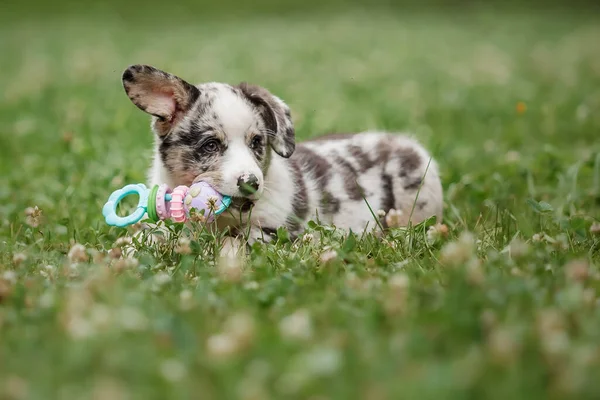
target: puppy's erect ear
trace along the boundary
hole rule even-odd
[[[189,109],[197,99],[200,93],[196,87],[177,77],[147,65],[133,65],[126,69],[122,76],[123,86],[131,101],[140,109],[156,117],[154,128],[159,136],[166,135],[175,124]]]
[[[295,132],[291,117],[290,110],[286,104],[280,99],[261,87],[248,84],[244,82],[239,85],[240,90],[249,100],[253,104],[258,108],[267,128],[269,131],[270,144],[276,153],[285,158],[289,158],[295,150]]]

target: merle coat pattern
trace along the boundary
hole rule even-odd
[[[243,83],[236,86],[220,83],[206,83],[195,86],[175,76],[149,66],[135,65],[125,71],[122,78],[126,93],[135,105],[152,116],[152,128],[156,135],[155,155],[149,178],[149,184],[188,185],[200,180],[207,181],[222,193],[233,197],[233,206],[216,220],[217,229],[227,229],[231,236],[224,250],[232,254],[242,247],[240,232],[249,232],[248,241],[263,240],[269,241],[278,227],[286,226],[292,235],[299,235],[308,221],[318,219],[323,223],[331,223],[340,228],[362,231],[369,226],[378,227],[370,208],[378,213],[384,228],[387,220],[383,214],[393,209],[398,224],[417,223],[433,215],[441,219],[443,197],[437,164],[417,141],[406,136],[375,132],[323,136],[300,144],[295,144],[295,133],[289,108],[283,101],[263,88]],[[250,178],[252,189],[247,191]]]

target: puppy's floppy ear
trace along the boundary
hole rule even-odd
[[[276,153],[285,158],[289,158],[295,150],[295,131],[292,121],[289,107],[280,99],[272,94],[264,88],[243,82],[238,86],[247,99],[258,108],[267,128],[269,131],[270,144]]]
[[[175,124],[189,109],[197,99],[200,93],[196,87],[175,76],[147,65],[133,65],[126,69],[122,76],[123,86],[128,96],[137,107],[157,118],[154,125],[157,134],[161,136],[166,135]]]

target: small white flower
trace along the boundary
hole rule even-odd
[[[115,247],[110,250],[109,249],[108,256],[112,259],[119,259],[123,254],[123,252],[121,248],[119,247]]]
[[[193,294],[190,290],[186,289],[182,291],[181,291],[179,296],[180,300],[180,308],[183,310],[190,310],[193,306],[194,305]]]
[[[520,345],[514,333],[507,328],[501,327],[492,329],[488,339],[488,347],[492,357],[493,361],[503,364],[507,364],[514,361],[520,351]]]
[[[158,272],[154,277],[154,281],[156,285],[161,286],[162,286],[168,283],[172,280],[171,276],[164,272]]]
[[[42,211],[37,206],[33,207],[29,207],[25,210],[26,218],[26,224],[34,228],[37,228],[40,224],[42,215]]]
[[[174,359],[170,359],[163,361],[160,365],[160,371],[162,376],[168,381],[174,383],[182,381],[187,375],[187,370],[184,364],[178,360]]]
[[[132,244],[132,240],[131,237],[127,236],[125,236],[118,238],[115,242],[115,247],[120,247],[127,246]]]
[[[442,248],[440,258],[443,263],[450,265],[457,266],[466,264],[469,260],[475,256],[475,238],[470,232],[463,232],[457,241],[448,243]]]
[[[392,290],[397,291],[404,291],[408,289],[409,288],[410,280],[408,276],[406,274],[402,273],[396,273],[388,280],[388,284]]]
[[[49,291],[45,291],[39,298],[38,301],[41,308],[47,309],[52,307],[55,303],[55,299],[53,293]]]
[[[20,265],[27,260],[27,255],[23,253],[15,253],[13,256],[13,257],[12,261],[15,266],[19,266]]]
[[[309,314],[307,310],[301,309],[282,319],[279,324],[280,333],[285,339],[302,340],[309,340],[313,334],[312,322]]]
[[[526,243],[517,238],[512,241],[511,242],[508,249],[509,249],[510,255],[513,259],[519,259],[525,257],[529,252],[529,245]]]
[[[591,225],[590,229],[590,233],[593,235],[600,235],[600,222],[595,222]]]
[[[141,313],[138,309],[131,307],[127,306],[119,309],[119,318],[120,324],[123,329],[127,331],[140,331],[145,330],[148,324],[148,321],[145,315]]]
[[[70,261],[74,263],[85,262],[88,260],[88,255],[86,251],[86,247],[81,244],[77,243],[75,243],[71,248],[69,252],[68,253],[68,257]]]
[[[580,122],[584,122],[588,117],[590,113],[588,105],[582,104],[577,107],[576,112],[576,119]]]
[[[237,341],[239,347],[247,347],[252,343],[255,333],[255,322],[251,315],[244,313],[236,313],[227,319],[224,325],[224,329],[225,333],[234,337]]]
[[[98,304],[93,306],[90,312],[90,319],[94,326],[101,329],[105,329],[109,327],[111,323],[112,319],[112,314],[110,309],[106,306],[102,304]]]
[[[518,162],[521,158],[521,154],[519,152],[512,150],[510,151],[508,151],[505,155],[505,159],[507,163],[514,163]]]
[[[562,234],[557,235],[553,244],[557,249],[562,250],[568,250],[569,246],[569,243],[568,238],[564,233],[560,233]]]
[[[329,250],[321,254],[320,259],[321,263],[323,263],[323,264],[335,259],[337,256],[337,252],[334,250]]]
[[[3,380],[3,389],[2,393],[4,398],[13,399],[17,400],[30,398],[29,382],[16,375],[4,374],[5,376]]]
[[[219,200],[216,196],[212,195],[214,196],[209,196],[206,201],[206,205],[209,211],[213,212],[217,210],[218,207],[217,206]]]
[[[242,261],[239,256],[232,255],[220,257],[217,266],[217,271],[219,275],[224,281],[231,282],[239,282],[243,275],[243,268]]]
[[[314,235],[310,233],[307,233],[303,235],[302,240],[305,243],[309,243],[313,241],[314,237]]]
[[[319,377],[333,375],[338,371],[342,363],[342,357],[341,353],[338,349],[331,347],[323,347],[319,348],[316,348],[307,353],[306,353],[301,356],[302,362],[310,373],[311,375]]]
[[[238,343],[236,339],[233,335],[227,334],[218,334],[212,336],[208,338],[206,346],[207,346],[207,351],[211,356],[219,358],[227,358],[232,356],[239,352],[239,348]]]
[[[396,228],[402,226],[402,220],[403,212],[400,210],[390,209],[387,214],[385,218],[386,223],[388,227],[392,228]]]
[[[123,185],[123,177],[118,175],[116,175],[111,181],[111,185],[112,187],[121,186]]]
[[[397,273],[388,279],[388,289],[384,301],[384,308],[387,313],[391,315],[395,315],[403,312],[407,309],[410,281],[407,275],[403,273]],[[376,286],[374,289],[377,290]]]
[[[433,244],[440,240],[445,239],[448,235],[448,227],[444,224],[437,223],[437,224],[430,226],[427,232],[427,239],[428,243]]]
[[[95,334],[92,324],[86,319],[80,316],[75,316],[70,318],[67,324],[67,331],[73,339],[79,340],[89,338]]]
[[[588,262],[582,259],[576,259],[578,260],[573,260],[566,264],[564,268],[566,276],[568,280],[578,282],[582,282],[586,281],[590,274]]]
[[[245,289],[248,290],[258,290],[260,286],[259,286],[258,282],[254,281],[248,281],[244,286]]]
[[[2,275],[2,279],[14,285],[17,281],[17,273],[14,271],[9,271],[4,271],[4,273]]]
[[[467,262],[466,266],[467,280],[471,283],[475,285],[480,285],[484,283],[485,279],[485,275],[483,270],[481,266],[481,262],[476,258],[473,258]]]
[[[177,245],[174,250],[176,253],[184,255],[188,255],[192,253],[192,248],[191,250],[190,243],[191,243],[189,239],[184,237],[181,237],[178,241]]]
[[[139,265],[139,261],[137,258],[133,257],[128,257],[126,258],[118,259],[114,264],[114,269],[119,272],[128,269],[137,267]]]

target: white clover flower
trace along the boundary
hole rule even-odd
[[[254,320],[252,316],[246,313],[236,313],[227,319],[224,325],[224,330],[226,334],[233,336],[237,340],[240,347],[246,347],[250,345],[254,338],[256,329]]]
[[[68,259],[73,263],[77,263],[84,262],[88,261],[88,255],[86,251],[86,247],[81,244],[77,243],[75,243],[71,248],[68,253]]]
[[[437,223],[437,224],[430,226],[427,232],[427,239],[428,243],[433,244],[443,239],[447,238],[449,232],[448,227],[444,224]]]
[[[77,315],[70,318],[68,322],[66,327],[69,334],[73,339],[78,340],[86,339],[92,336],[96,333],[90,321],[80,316]]]
[[[162,271],[157,273],[154,277],[154,282],[158,287],[163,286],[168,283],[172,281],[172,277],[168,274]]]
[[[141,331],[145,330],[148,325],[148,320],[146,316],[138,309],[130,306],[125,306],[119,310],[118,316],[120,324],[123,329],[127,331]]]
[[[282,337],[293,340],[308,340],[312,338],[313,334],[312,322],[308,311],[304,309],[301,309],[296,311],[292,314],[283,318],[279,324],[279,330]]]
[[[507,328],[500,327],[496,328],[493,328],[488,337],[488,347],[493,361],[502,364],[508,364],[514,362],[518,356],[521,346],[514,332]]]
[[[25,210],[26,218],[26,224],[30,226],[31,227],[36,228],[40,225],[42,216],[42,211],[36,206],[34,207],[29,207]]]
[[[583,282],[587,280],[590,274],[588,261],[581,259],[576,259],[578,260],[573,260],[566,264],[564,268],[567,279],[571,281],[579,282]]]
[[[401,227],[402,225],[402,220],[403,212],[400,210],[390,209],[387,214],[385,218],[386,223],[388,227],[393,228]]]
[[[237,256],[233,256],[229,257],[225,256],[226,257],[220,257],[217,266],[217,270],[218,274],[224,281],[231,282],[239,282],[243,275],[243,271],[242,260]]]
[[[337,252],[334,250],[329,250],[321,254],[320,259],[321,263],[323,263],[323,264],[333,260],[337,257]]]
[[[15,284],[17,280],[17,276],[16,272],[11,270],[6,270],[2,275],[2,279],[12,284]]]
[[[217,203],[218,205],[219,200],[216,196],[212,195],[208,197],[206,201],[206,205],[209,211],[214,212],[218,209]]]
[[[307,233],[302,236],[302,241],[305,243],[309,243],[313,241],[314,237],[314,235],[310,233]]]
[[[15,253],[13,256],[12,261],[15,266],[19,266],[20,265],[27,260],[27,255],[23,253]]]
[[[179,296],[180,302],[180,308],[183,310],[189,310],[193,307],[194,303],[193,294],[189,289],[184,289],[186,290],[181,291]]]
[[[212,356],[219,359],[223,359],[228,358],[235,355],[239,352],[240,348],[237,339],[233,335],[221,333],[212,336],[208,338],[206,345],[208,353]]]
[[[121,247],[131,245],[132,243],[132,238],[128,236],[125,236],[121,237],[116,240],[114,245],[117,247]]]
[[[192,250],[190,246],[191,241],[187,238],[183,237],[178,240],[178,241],[177,245],[174,250],[176,253],[184,255],[188,255],[192,253]]]
[[[245,289],[248,290],[258,290],[259,288],[260,287],[258,282],[254,281],[248,281],[244,286]]]
[[[464,265],[472,258],[475,256],[475,238],[470,232],[463,232],[457,241],[448,243],[442,248],[440,258],[442,263],[454,266]]]
[[[175,359],[170,359],[163,361],[160,365],[160,372],[164,379],[170,382],[174,383],[181,382],[187,375],[187,369],[184,364],[180,361]]]

